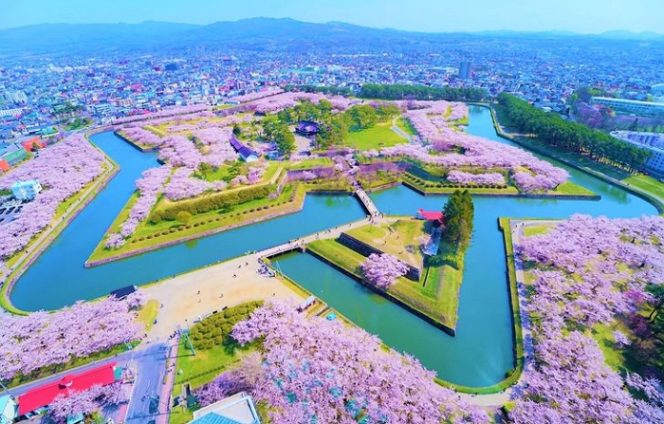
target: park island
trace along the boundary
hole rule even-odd
[[[100,126],[61,136],[0,177],[0,188],[16,201],[10,222],[2,224],[2,340],[0,380],[12,391],[21,417],[44,413],[57,421],[112,410],[105,417],[158,415],[168,423],[201,422],[209,414],[225,417],[237,405],[256,422],[489,422],[498,418],[518,422],[567,422],[583,413],[583,422],[657,422],[663,401],[654,376],[662,371],[661,324],[664,222],[658,195],[631,188],[602,175],[527,149],[536,138],[510,140],[509,123],[496,121],[511,105],[448,100],[451,93],[416,87],[368,85],[354,96],[294,87],[272,87],[236,97],[224,105],[173,107],[119,118]],[[558,399],[568,383],[576,385],[574,399]],[[52,385],[54,396],[40,397],[36,392]],[[458,91],[461,100],[472,100],[473,92]],[[63,390],[67,384],[81,384],[78,392]]]

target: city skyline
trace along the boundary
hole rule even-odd
[[[141,3],[119,0],[111,7],[107,5],[91,4],[82,0],[67,0],[56,4],[42,0],[29,0],[5,5],[0,21],[0,30],[18,27],[50,23],[136,23],[151,21],[186,23],[202,25],[224,21],[232,21],[255,17],[289,18],[309,22],[320,23],[336,21],[376,28],[390,28],[407,31],[430,32],[475,32],[504,30],[530,32],[560,31],[591,34],[613,31],[647,32],[664,33],[664,23],[656,17],[664,15],[664,5],[654,0],[631,2],[627,0],[589,0],[579,4],[571,0],[565,0],[552,3],[537,1],[511,0],[497,4],[484,0],[475,0],[472,7],[449,1],[420,0],[406,5],[393,1],[381,2],[370,0],[358,5],[346,0],[334,1],[322,0],[315,8],[307,7],[307,3],[302,0],[260,2],[256,0],[248,0],[240,4],[205,0],[195,0],[184,5],[174,0],[166,0],[157,7],[146,2]]]

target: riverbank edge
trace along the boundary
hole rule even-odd
[[[120,166],[101,149],[89,139],[96,134],[107,131],[110,128],[104,127],[102,128],[92,129],[84,134],[85,139],[96,149],[101,152],[104,157],[106,162],[110,167],[98,177],[101,177],[94,188],[86,195],[85,200],[80,203],[73,211],[68,214],[67,218],[51,229],[47,239],[22,262],[20,266],[13,271],[7,278],[1,290],[0,301],[0,307],[9,312],[16,315],[28,315],[30,311],[25,311],[15,306],[10,299],[11,293],[15,284],[23,274],[41,255],[76,217],[82,212],[113,179],[117,175],[120,170]]]
[[[207,237],[227,231],[243,227],[257,224],[301,212],[304,206],[307,195],[322,195],[326,194],[341,195],[347,195],[351,196],[352,192],[325,189],[319,190],[312,190],[305,188],[305,192],[298,204],[293,203],[290,208],[264,216],[258,217],[245,221],[230,224],[187,236],[128,251],[120,254],[106,257],[102,259],[91,261],[87,260],[84,265],[86,268],[90,268],[125,259],[152,251],[158,250],[191,241]],[[223,261],[232,259],[230,258]]]
[[[112,262],[143,254],[151,251],[158,250],[194,240],[207,237],[216,234],[234,229],[267,221],[288,215],[296,213],[302,210],[304,205],[306,194],[305,194],[299,204],[291,204],[292,207],[286,210],[261,217],[257,217],[250,220],[222,226],[209,230],[180,238],[159,243],[149,246],[133,250],[116,255],[106,257],[102,259],[90,261],[86,261],[84,265],[86,268],[90,268],[106,264]]]
[[[518,340],[519,344],[513,343],[513,350],[515,358],[519,357],[519,351],[523,358],[523,348],[521,334],[521,320],[514,320],[515,312],[519,318],[519,306],[518,293],[516,289],[516,276],[513,259],[513,248],[511,240],[511,234],[504,233],[504,245],[508,267],[508,287],[510,294],[510,304],[512,315],[513,330],[512,334],[513,341]],[[523,359],[520,363],[515,359],[515,367],[510,371],[510,375],[497,383],[489,386],[475,387],[462,385],[448,381],[438,377],[434,377],[434,382],[440,386],[465,394],[482,395],[489,395],[501,393],[515,384],[522,374],[523,366]],[[291,278],[281,272],[273,266],[273,258],[263,258],[264,262],[288,285],[305,294],[311,296],[318,297]],[[360,280],[360,276],[330,261],[326,258],[307,248],[306,252],[329,265],[381,295],[384,295]],[[328,304],[325,304],[345,321],[358,328],[363,328]],[[419,317],[428,320],[410,309],[406,304],[405,308]],[[381,342],[386,349],[392,349],[385,343]],[[509,218],[499,218],[499,228],[501,219],[505,219],[509,222]],[[291,254],[290,251],[276,256]],[[512,252],[512,256],[508,256],[507,252]],[[401,302],[395,299],[396,304]],[[440,327],[434,324],[438,329]]]
[[[589,174],[607,183],[611,184],[631,193],[632,194],[641,198],[654,206],[660,215],[664,213],[664,203],[657,197],[647,192],[624,183],[601,172],[578,164],[574,161],[553,154],[523,141],[505,131],[499,121],[494,107],[489,104],[478,104],[475,106],[485,107],[489,109],[491,114],[494,128],[498,135],[511,141],[526,149],[555,160],[582,172]]]
[[[404,180],[400,183],[424,196],[428,196],[447,195],[459,190],[468,190],[473,197],[515,198],[542,199],[573,200],[590,200],[597,201],[601,200],[601,196],[596,194],[591,194],[585,195],[579,194],[575,195],[571,194],[539,193],[480,193],[474,192],[472,188],[466,187],[453,188],[440,190],[427,190],[417,186],[409,181]]]
[[[125,141],[133,147],[140,151],[140,152],[145,153],[155,152],[158,149],[155,147],[146,147],[139,144],[133,140],[123,134],[121,129],[118,129],[113,131],[115,135]]]
[[[361,276],[350,270],[318,251],[307,246],[306,252],[343,273],[377,294],[382,296],[388,300],[393,302],[439,329],[451,336],[456,336],[456,328],[448,326],[395,296],[387,291],[380,290],[365,281]]]

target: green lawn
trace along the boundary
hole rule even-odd
[[[401,130],[410,135],[413,136],[417,135],[417,132],[408,119],[402,116],[403,117],[399,117],[396,121],[396,124]]]
[[[328,157],[319,157],[315,158],[311,158],[302,160],[301,161],[293,162],[287,167],[292,170],[306,169],[320,167],[328,167],[333,165],[332,160]]]
[[[625,358],[622,349],[617,348],[615,344],[615,339],[613,335],[614,330],[618,329],[624,333],[629,335],[629,331],[623,326],[614,323],[615,327],[604,324],[597,324],[592,330],[591,336],[596,340],[604,356],[606,363],[612,368],[619,371],[623,370],[625,367]]]
[[[543,225],[528,225],[523,227],[523,233],[526,237],[531,236],[546,234],[551,229],[551,225],[541,224]]]
[[[636,187],[648,192],[657,197],[664,200],[664,183],[661,182],[647,175],[640,174],[638,175],[631,176],[622,180],[623,183]]]
[[[178,357],[176,365],[176,375],[172,393],[173,399],[182,393],[182,388],[184,383],[189,383],[193,390],[211,381],[225,370],[230,367],[237,364],[241,358],[241,353],[236,350],[234,351],[220,345],[207,350],[196,350],[196,356],[192,355],[188,346],[181,340],[178,350]],[[193,412],[186,408],[179,406],[172,409],[169,421],[172,424],[183,424],[189,422],[193,417]]]
[[[153,325],[159,311],[160,305],[158,301],[153,299],[149,299],[143,306],[138,313],[137,320],[143,324],[145,328],[145,332],[149,332]]]
[[[407,140],[394,132],[391,128],[391,122],[377,123],[374,127],[359,131],[349,132],[345,140],[345,144],[357,150],[370,150],[393,146],[399,144],[407,143]]]
[[[591,191],[585,188],[570,181],[568,181],[559,185],[555,190],[551,191],[552,194],[575,195],[586,196],[591,196],[595,194]]]
[[[414,219],[401,219],[391,224],[378,226],[370,225],[363,226],[348,232],[348,234],[368,244],[375,246],[385,252],[390,254],[407,263],[416,267],[421,268],[423,264],[423,256],[421,253],[418,240],[425,235],[425,221]]]

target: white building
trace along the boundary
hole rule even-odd
[[[664,103],[652,102],[624,99],[604,97],[593,96],[590,103],[603,105],[609,107],[617,112],[632,114],[643,116],[660,116],[664,115]]]
[[[42,187],[37,180],[29,180],[27,181],[18,181],[13,184],[11,188],[13,196],[18,200],[25,201],[30,201],[34,200],[38,193],[42,191]]]
[[[645,165],[645,170],[659,176],[664,176],[664,134],[660,133],[637,132],[629,131],[614,131],[610,134],[619,139],[647,150],[651,152],[651,155]]]

